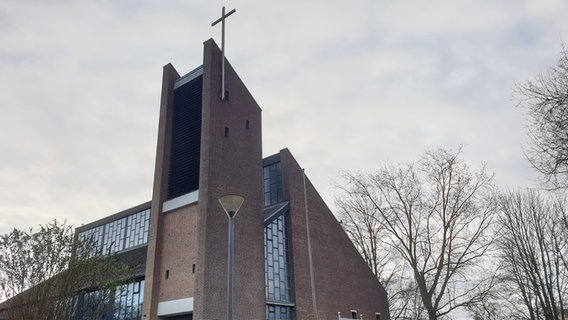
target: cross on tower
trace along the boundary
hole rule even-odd
[[[226,14],[225,13],[225,8],[223,5],[222,10],[222,15],[220,18],[213,22],[211,26],[214,26],[220,22],[221,22],[222,28],[222,40],[221,45],[222,59],[221,82],[221,100],[225,100],[226,99],[225,94],[225,49],[224,51],[225,45],[225,18],[236,12],[236,8],[232,10]]]

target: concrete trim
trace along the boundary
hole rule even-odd
[[[175,300],[163,301],[158,303],[157,316],[161,317],[164,316],[173,316],[192,313],[194,308],[193,304],[195,298],[191,297],[189,298],[179,299]]]
[[[199,190],[196,190],[181,196],[165,201],[162,206],[162,212],[164,213],[181,207],[187,205],[198,202]]]
[[[181,86],[189,82],[194,79],[203,74],[203,65],[201,65],[178,79],[174,82],[174,89],[176,89]]]

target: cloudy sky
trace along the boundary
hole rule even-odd
[[[535,177],[522,155],[522,145],[526,142],[525,117],[512,98],[514,85],[532,78],[556,63],[563,39],[568,38],[567,0],[388,1],[384,0],[328,1],[280,1],[100,0],[96,1],[38,0],[2,0],[0,10],[0,233],[7,233],[11,227],[26,228],[58,218],[78,226],[151,199],[162,67],[170,62],[183,74],[202,64],[202,43],[211,37],[220,42],[220,27],[211,28],[211,22],[219,17],[223,4],[238,11],[227,20],[227,56],[263,109],[264,155],[270,155],[288,146],[325,199],[331,204],[335,191],[332,185],[340,170],[374,170],[383,162],[413,161],[429,148],[465,146],[464,157],[474,167],[485,161],[502,187],[533,186]]]

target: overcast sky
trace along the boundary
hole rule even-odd
[[[162,67],[170,62],[183,74],[202,64],[202,43],[212,37],[220,44],[220,26],[210,27],[220,15],[222,6],[238,11],[227,20],[227,57],[263,109],[263,145],[265,157],[288,146],[330,206],[335,194],[333,184],[340,170],[373,171],[384,161],[399,162],[415,160],[428,148],[465,146],[464,157],[474,168],[485,161],[503,188],[533,186],[535,177],[522,155],[522,145],[526,142],[525,117],[512,98],[513,85],[533,78],[557,62],[562,40],[568,38],[568,0],[388,1],[384,0],[326,1],[202,1],[176,0],[158,1],[130,0],[84,1],[0,0],[0,233],[7,233],[12,227],[27,228],[59,218],[77,226],[150,200],[154,166]]]

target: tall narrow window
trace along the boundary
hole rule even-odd
[[[264,205],[267,206],[281,202],[282,202],[282,186],[281,169],[281,165],[279,161],[275,163],[264,167],[263,171],[264,185]]]
[[[275,320],[280,319],[285,320],[292,319],[293,307],[289,305],[292,303],[291,290],[291,283],[289,265],[287,230],[287,214],[282,214],[277,218],[265,227],[265,238],[264,242],[265,246],[265,286],[267,306],[267,320]]]

